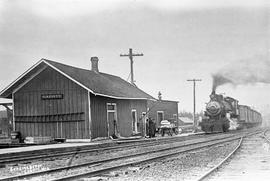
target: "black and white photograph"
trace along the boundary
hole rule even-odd
[[[125,181],[270,181],[270,0],[0,0],[0,181]]]

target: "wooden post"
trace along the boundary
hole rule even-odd
[[[186,81],[193,81],[193,123],[194,129],[198,126],[197,123],[197,121],[195,117],[196,111],[196,91],[195,93],[196,85],[196,81],[203,81],[200,79],[190,79]]]
[[[88,90],[88,109],[89,113],[88,111],[89,121],[89,136],[91,142],[92,140],[92,134],[91,130],[92,126],[91,113],[91,102],[90,97],[90,93]]]
[[[14,93],[13,91],[12,96],[13,110],[13,131],[17,130],[16,129],[15,124],[15,108],[14,110],[15,106],[14,97]]]

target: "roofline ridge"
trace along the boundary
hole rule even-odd
[[[60,70],[49,62],[49,61],[64,65],[64,66],[68,66],[73,68],[78,69],[89,71],[93,72],[91,70],[80,68],[64,64],[59,62],[44,58],[41,58],[41,59],[28,69],[16,79],[11,83],[4,89],[0,92],[0,96],[11,87],[18,81],[22,78],[28,73],[42,63],[44,63],[50,67],[57,71],[69,79],[85,89],[91,93],[95,95],[113,98],[116,99],[124,99],[143,100],[156,100],[154,97],[145,92],[139,88],[137,87],[133,87],[136,88],[145,94],[146,96],[142,98],[121,97],[107,95],[95,92],[82,83],[73,78]],[[111,76],[116,77],[122,80],[126,83],[131,85],[133,85],[126,81],[122,78],[121,77],[105,73],[100,72],[101,74],[105,74]],[[147,95],[148,96],[150,97],[148,99]]]
[[[83,67],[77,67],[72,65],[61,63],[63,62],[55,61],[50,59],[42,58],[42,59],[46,61],[50,61],[61,64],[65,66],[68,66],[74,68],[83,70],[93,72],[97,73],[96,72],[91,70],[92,69],[81,68]],[[104,74],[113,76],[118,77],[120,77],[115,75],[114,75],[102,72],[99,72],[99,74]]]
[[[136,89],[138,89],[150,97],[152,97],[151,99],[149,98],[136,98],[120,97],[107,95],[95,92],[87,87],[87,86],[78,81],[67,75],[60,70],[54,66],[50,64],[51,63],[45,61],[45,63],[49,65],[51,68],[51,66],[55,68],[55,70],[59,71],[61,73],[68,78],[76,83],[80,86],[87,90],[91,93],[95,95],[101,96],[108,97],[116,99],[134,99],[141,100],[139,99],[146,100],[152,100],[153,97],[150,95],[146,93],[142,90],[138,88]],[[123,80],[125,80],[120,77],[116,76],[114,77],[117,77]],[[76,68],[78,67],[74,67],[72,68]],[[67,66],[68,66],[70,65],[65,65]],[[62,64],[64,65],[66,64]],[[89,71],[91,71],[90,69]]]

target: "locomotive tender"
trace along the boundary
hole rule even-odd
[[[200,124],[202,130],[207,133],[224,132],[235,129],[240,129],[254,127],[260,125],[262,122],[262,118],[260,113],[256,111],[245,105],[239,105],[237,100],[233,98],[229,97],[225,97],[220,94],[216,94],[214,90],[210,96],[210,100],[206,106],[205,117]]]

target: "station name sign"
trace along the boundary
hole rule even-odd
[[[42,94],[41,97],[42,100],[46,100],[57,99],[63,99],[64,95],[62,94]]]

